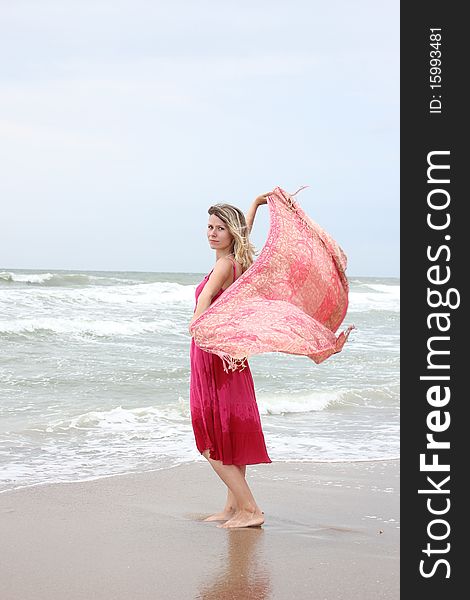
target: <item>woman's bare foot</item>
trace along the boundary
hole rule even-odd
[[[203,520],[205,521],[226,521],[230,519],[235,515],[236,511],[234,509],[232,510],[225,510],[221,512],[211,515],[208,517]]]
[[[222,528],[249,527],[261,526],[264,522],[264,512],[258,510],[254,511],[244,510],[240,510],[235,513],[235,515],[224,523],[216,526]]]

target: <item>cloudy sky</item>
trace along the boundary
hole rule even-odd
[[[231,202],[246,211],[254,197],[279,185],[291,193],[303,184],[311,186],[297,196],[302,208],[339,242],[349,257],[349,276],[399,276],[399,1],[371,1],[202,0],[0,0],[0,191],[1,207],[0,268],[208,272],[215,259],[206,241],[207,207],[216,202]],[[260,207],[252,236],[257,249],[262,248],[268,228],[267,207]]]

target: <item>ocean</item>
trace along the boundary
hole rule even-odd
[[[189,411],[189,322],[193,313],[195,288],[206,273],[162,273],[0,269],[0,491],[49,482],[86,480],[118,474],[167,468],[193,461],[204,461],[195,446]],[[350,282],[350,305],[341,330],[351,323],[356,326],[342,352],[317,365],[305,357],[271,353],[249,358],[268,452],[273,461],[368,461],[399,457],[399,279],[351,277]]]

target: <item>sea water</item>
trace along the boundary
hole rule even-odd
[[[203,459],[196,448],[190,419],[189,400],[189,322],[193,314],[195,288],[205,274],[177,273],[109,272],[0,269],[0,491],[38,483],[90,479],[121,473],[165,468]],[[342,352],[317,365],[305,357],[273,353],[250,357],[250,362],[268,453],[273,461],[340,461],[386,459],[399,456],[399,279],[350,277],[350,283],[350,305],[341,330],[351,323],[356,326]]]

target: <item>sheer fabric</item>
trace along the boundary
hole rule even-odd
[[[347,310],[349,287],[346,275],[347,258],[340,246],[320,226],[310,219],[290,194],[277,186],[267,198],[270,215],[270,228],[267,240],[258,258],[190,327],[194,342],[199,348],[217,355],[222,359],[225,370],[243,369],[249,356],[267,352],[278,352],[307,356],[316,363],[320,363],[332,355],[341,351],[354,325],[350,326],[336,337],[335,333],[344,319]]]

